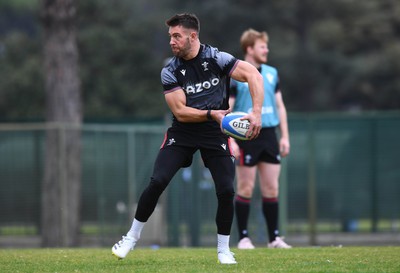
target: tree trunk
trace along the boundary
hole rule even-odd
[[[46,116],[47,123],[56,125],[48,128],[46,137],[45,168],[44,180],[42,186],[42,223],[41,227],[42,233],[42,245],[46,247],[67,247],[79,245],[78,237],[80,224],[81,161],[80,156],[81,152],[80,141],[80,125],[82,121],[82,106],[80,88],[80,80],[78,74],[78,53],[75,30],[76,10],[75,0],[41,0],[42,19],[44,30],[44,66],[45,72],[46,104],[47,109]]]

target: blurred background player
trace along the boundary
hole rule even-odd
[[[259,137],[254,140],[248,141],[236,140],[233,144],[234,153],[237,159],[236,173],[237,185],[237,195],[235,199],[235,210],[239,234],[238,249],[253,249],[254,246],[249,237],[248,228],[248,222],[251,200],[255,184],[257,171],[259,175],[260,188],[262,196],[262,210],[267,226],[269,240],[268,248],[292,248],[279,237],[278,222],[278,194],[281,157],[287,156],[290,151],[289,135],[286,110],[279,85],[279,79],[277,69],[266,64],[269,51],[268,46],[268,36],[266,32],[259,32],[249,28],[242,35],[240,41],[245,61],[255,66],[262,75],[264,82],[264,100],[262,110],[262,127]],[[247,83],[232,80],[229,103],[233,111],[240,111],[248,113],[252,111],[251,97],[249,95]],[[280,130],[280,139],[278,143],[276,131],[277,126]]]

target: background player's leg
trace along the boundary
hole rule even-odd
[[[266,220],[269,238],[269,242],[268,247],[275,248],[291,248],[291,246],[284,242],[282,237],[279,237],[279,227],[278,223],[279,213],[279,204],[278,200],[279,190],[279,176],[281,168],[280,164],[263,163],[259,163],[260,185],[263,198],[262,204],[263,212],[264,216]]]
[[[236,169],[237,190],[237,194],[235,200],[235,210],[238,229],[239,235],[239,241],[238,248],[243,249],[250,249],[254,248],[250,239],[248,239],[249,235],[248,228],[248,221],[250,212],[251,200],[255,184],[256,168],[255,166],[237,166]]]

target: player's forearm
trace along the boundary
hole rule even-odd
[[[282,138],[286,138],[288,141],[289,139],[289,133],[287,117],[287,113],[285,108],[284,107],[280,107],[279,110],[279,116],[280,122],[279,126],[281,137]]]
[[[185,107],[175,112],[174,115],[177,119],[180,122],[189,123],[204,122],[210,119],[207,115],[208,110],[200,110],[195,108],[189,107]],[[208,115],[211,116],[211,113]]]
[[[189,107],[185,107],[186,111],[182,112],[179,114],[174,113],[175,117],[181,122],[185,123],[192,123],[210,121],[214,121],[218,123],[219,124],[221,124],[222,120],[230,111],[231,110],[200,110],[193,108]]]
[[[253,74],[252,78],[248,81],[250,93],[252,97],[253,108],[253,112],[261,115],[262,106],[264,98],[263,81],[261,74],[257,73],[258,74]]]

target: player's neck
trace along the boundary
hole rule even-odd
[[[200,41],[195,42],[192,46],[192,47],[187,55],[182,58],[187,61],[192,59],[196,57],[199,53],[201,44],[200,45]]]

